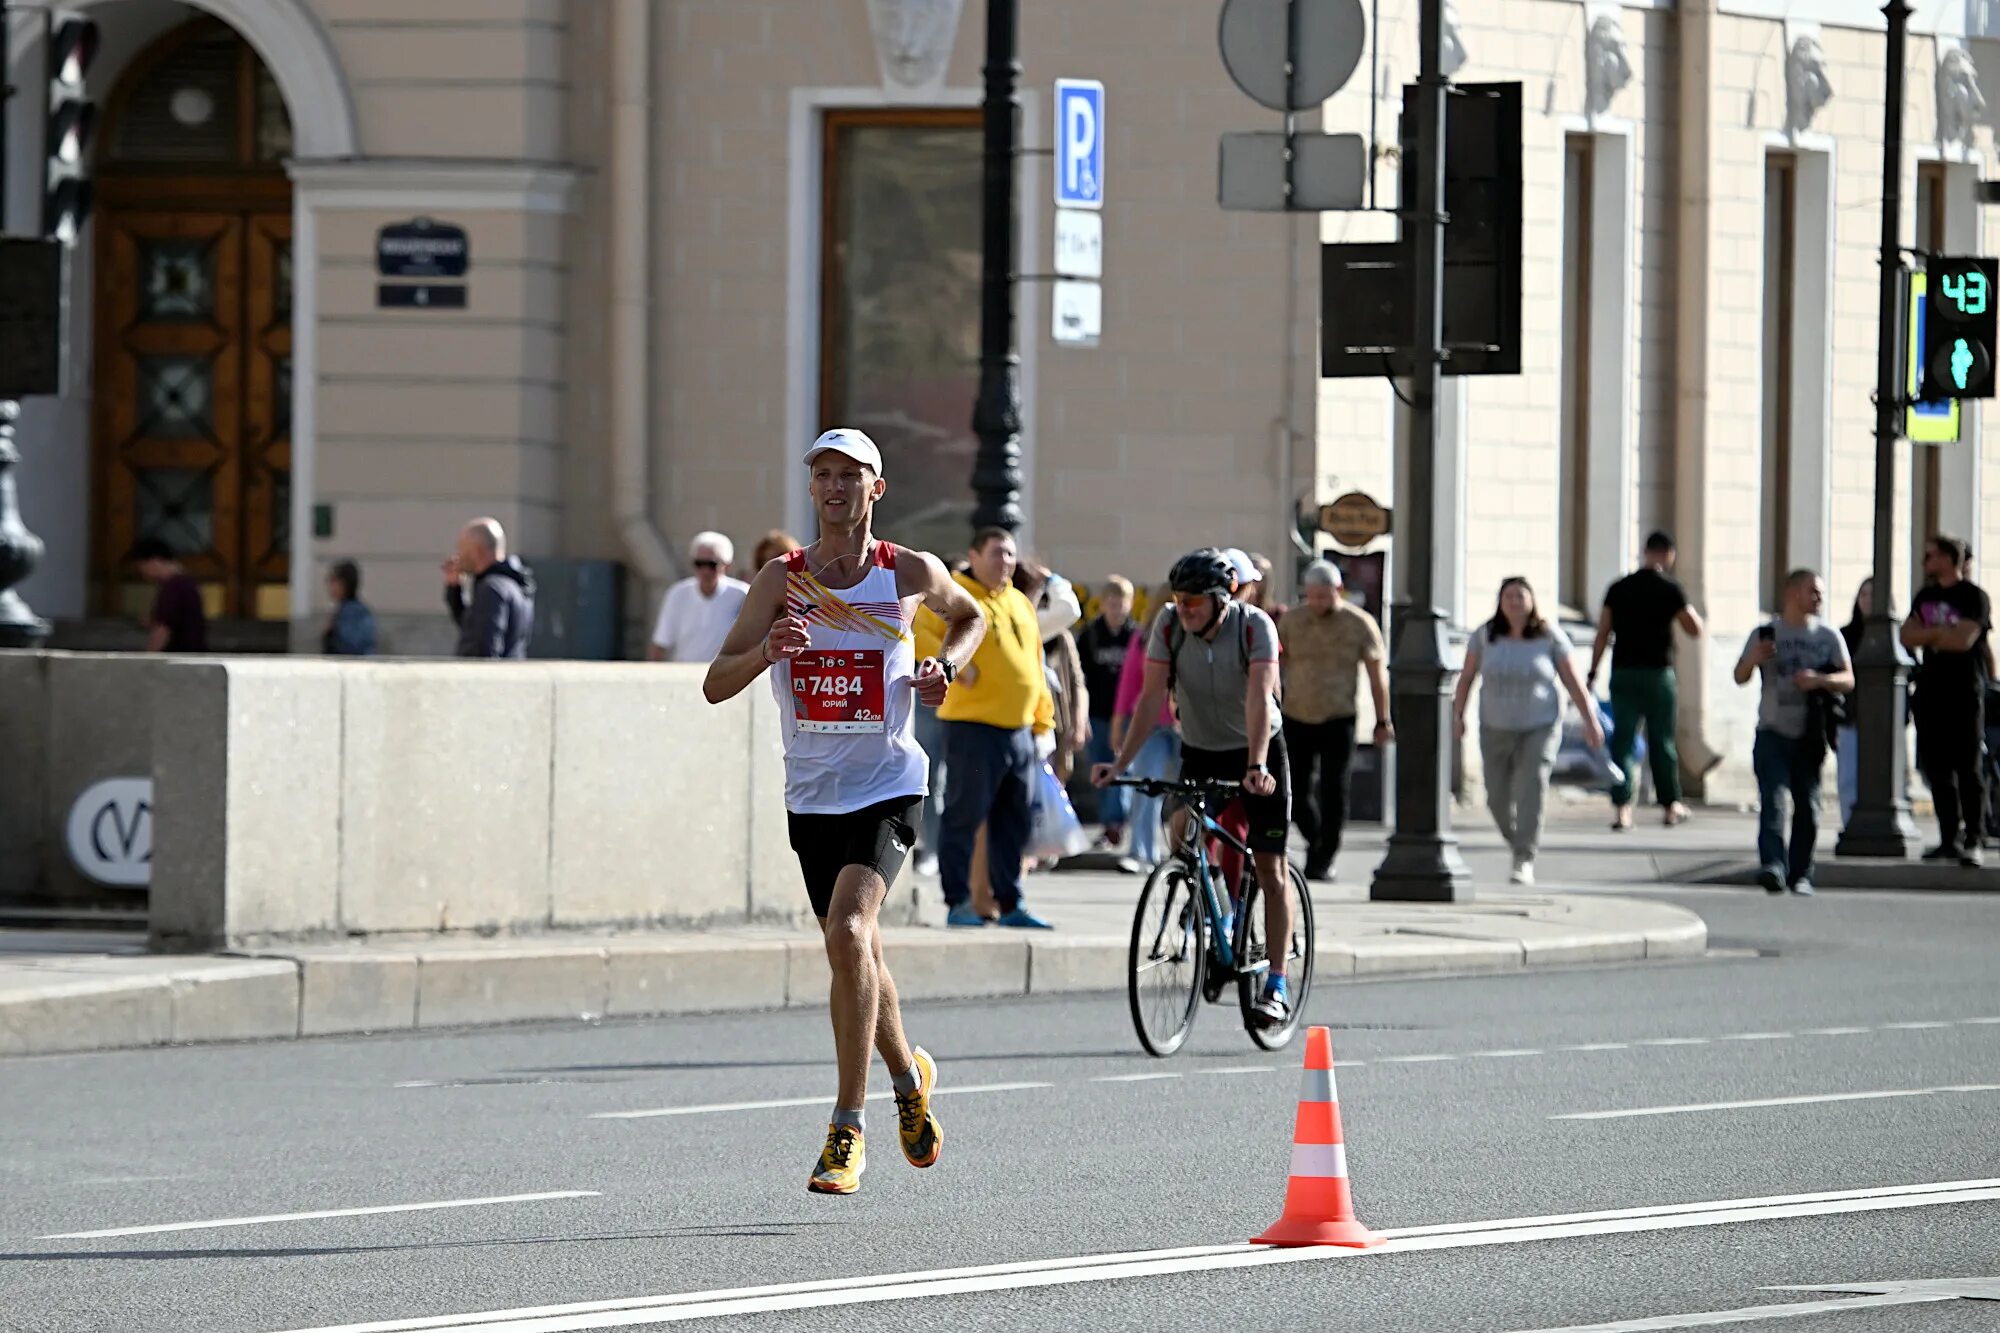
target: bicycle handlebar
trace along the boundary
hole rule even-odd
[[[1135,788],[1154,798],[1175,795],[1193,796],[1235,792],[1241,790],[1242,782],[1231,780],[1169,780],[1119,776],[1111,779],[1108,785]]]

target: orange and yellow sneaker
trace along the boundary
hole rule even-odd
[[[832,1124],[815,1170],[808,1183],[809,1192],[843,1195],[856,1193],[865,1165],[865,1146],[863,1132],[853,1125]]]
[[[919,1086],[913,1093],[895,1093],[901,1146],[908,1161],[917,1168],[927,1168],[937,1161],[941,1152],[942,1132],[929,1106],[937,1081],[936,1061],[920,1047],[913,1049],[914,1068],[919,1077]]]

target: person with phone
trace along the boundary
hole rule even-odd
[[[1826,594],[1823,580],[1811,569],[1797,569],[1786,577],[1781,616],[1754,629],[1733,672],[1739,687],[1761,672],[1762,688],[1752,761],[1759,790],[1759,881],[1768,893],[1810,896],[1820,812],[1820,783],[1829,741],[1829,715],[1824,704],[1831,695],[1848,693],[1855,687],[1851,661],[1843,636],[1819,618]],[[1786,837],[1783,807],[1788,796],[1792,805],[1790,837]]]

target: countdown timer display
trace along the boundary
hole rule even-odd
[[[1933,400],[1953,398],[1989,398],[1995,396],[1995,339],[2000,330],[2000,259],[1972,256],[1926,256],[1927,298],[1925,341],[1924,397]]]

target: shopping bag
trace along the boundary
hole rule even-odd
[[[1056,859],[1080,853],[1090,847],[1090,840],[1066,792],[1049,764],[1045,762],[1039,765],[1028,851],[1029,856],[1039,859]]]
[[[1602,701],[1596,701],[1601,729],[1606,737],[1606,746],[1592,747],[1586,743],[1580,717],[1573,709],[1565,719],[1555,769],[1552,775],[1554,781],[1593,791],[1607,791],[1619,784],[1623,776],[1621,769],[1611,759],[1608,752],[1608,742],[1612,729],[1612,719],[1608,706]],[[1643,738],[1635,748],[1634,763],[1643,759],[1645,752]]]

